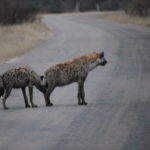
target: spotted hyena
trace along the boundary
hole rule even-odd
[[[105,66],[107,62],[104,57],[104,52],[100,52],[102,53],[94,53],[77,58],[69,62],[68,62],[57,64],[48,68],[45,72],[44,76],[46,81],[47,87],[46,91],[44,95],[46,104],[46,106],[51,106],[53,105],[50,100],[50,96],[55,87],[67,85],[71,83],[76,82],[78,83],[78,96],[77,94],[78,100],[78,104],[81,105],[85,105],[88,103],[85,101],[84,84],[84,83],[88,75],[88,72],[92,70],[98,66]]]
[[[28,103],[28,99],[26,93],[26,88],[28,85],[29,91],[30,100],[32,107],[36,107],[38,106],[33,103],[33,86],[34,86],[42,92],[44,92],[43,83],[43,76],[39,76],[32,68],[28,67],[19,67],[21,68],[17,68],[9,70],[3,73],[0,77],[0,97],[4,95],[3,100],[3,107],[4,109],[8,109],[8,108],[5,103],[6,103],[6,101],[11,92],[12,88],[21,88],[23,94],[25,105],[25,107],[30,107],[30,105]]]

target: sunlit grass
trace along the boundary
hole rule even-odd
[[[108,12],[100,13],[102,14],[98,17],[101,19],[109,20],[123,23],[136,24],[138,25],[150,27],[150,16],[144,17],[134,16],[130,16],[121,11],[117,12]]]
[[[1,64],[12,58],[25,52],[33,48],[46,39],[48,35],[49,31],[45,24],[41,23],[41,21],[39,20],[37,20],[32,23],[26,23],[19,25],[0,26],[0,64]]]

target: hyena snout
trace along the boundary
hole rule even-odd
[[[103,63],[102,61],[101,65],[104,66],[107,64],[107,60],[103,59]]]

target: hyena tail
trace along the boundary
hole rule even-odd
[[[4,95],[4,87],[2,77],[0,75],[0,97]]]

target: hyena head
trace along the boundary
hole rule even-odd
[[[100,52],[102,53],[97,53],[98,57],[97,58],[97,62],[100,64],[98,65],[105,66],[107,63],[107,61],[104,56],[104,52]]]
[[[100,52],[102,53],[93,53],[90,55],[88,55],[86,60],[90,62],[89,65],[89,71],[93,70],[95,68],[100,65],[103,66],[105,66],[107,63],[107,61],[104,56],[104,52]]]

